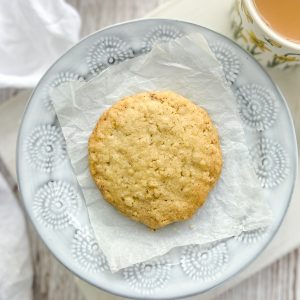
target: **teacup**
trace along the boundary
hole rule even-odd
[[[255,5],[253,0],[236,0],[236,1],[233,11],[233,19],[232,24],[233,38],[244,48],[249,52],[262,64],[271,68],[278,67],[283,69],[300,64],[300,44],[292,41],[277,33],[269,26],[268,26],[259,13]]]

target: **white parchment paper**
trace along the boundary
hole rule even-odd
[[[164,254],[174,247],[190,244],[203,244],[237,235],[242,232],[270,225],[272,213],[252,168],[241,122],[237,112],[236,99],[225,81],[221,66],[212,54],[204,37],[200,34],[192,34],[165,44],[156,45],[150,53],[112,66],[88,82],[77,82],[67,83],[53,90],[52,95],[54,105],[67,145],[67,149],[75,174],[83,192],[91,224],[97,240],[107,259],[112,272],[139,262]],[[219,132],[224,163],[221,177],[202,208],[190,220],[173,224],[154,232],[143,225],[130,220],[121,214],[105,201],[90,176],[88,165],[88,139],[99,117],[105,110],[122,97],[140,92],[155,90],[172,90],[186,97],[207,110],[217,127]]]

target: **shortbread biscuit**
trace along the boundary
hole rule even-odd
[[[157,229],[174,222],[181,221],[191,218],[198,208],[202,206],[219,177],[222,169],[222,157],[218,134],[207,112],[187,99],[171,91],[163,91],[161,92],[146,92],[124,98],[116,103],[103,114],[98,121],[89,139],[88,147],[89,155],[89,166],[92,177],[106,200],[122,213],[132,219],[142,223],[153,229]]]

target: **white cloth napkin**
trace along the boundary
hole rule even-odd
[[[79,39],[80,23],[80,18],[77,12],[68,4],[61,0],[14,0],[6,1],[2,0],[0,3],[0,88],[9,86],[18,87],[30,87],[35,85],[48,68],[64,51],[72,46]]]
[[[32,298],[31,292],[32,282],[32,268],[29,245],[24,217],[15,197],[10,190],[0,173],[0,257],[0,300],[28,300]]]

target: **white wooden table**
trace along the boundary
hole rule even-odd
[[[219,300],[251,300],[255,299],[268,300],[293,300],[300,299],[300,265],[299,254],[300,248],[298,248],[255,275],[246,280],[217,298]],[[33,287],[34,300],[85,300],[74,281],[73,275],[55,259],[39,238],[33,228],[28,223],[35,273]],[[82,18],[82,30],[81,35],[84,36],[105,26],[130,19],[142,17],[157,6],[168,0],[68,0],[68,2],[77,8]],[[4,176],[8,182],[12,190],[17,194],[16,182],[14,172],[9,170],[0,154],[0,171]],[[29,92],[22,90],[10,89],[0,90],[0,104],[6,106],[4,102],[13,96],[23,98],[27,96]],[[300,111],[297,105],[292,114],[295,116],[299,115]],[[12,138],[16,137],[12,131]]]

